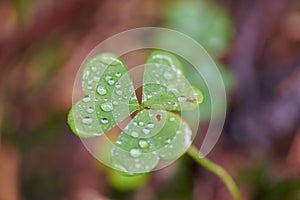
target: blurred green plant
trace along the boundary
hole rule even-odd
[[[214,60],[222,77],[226,91],[229,91],[233,89],[235,85],[235,78],[231,70],[218,60],[228,51],[231,43],[233,30],[233,24],[231,19],[226,10],[215,4],[206,0],[177,0],[175,1],[171,1],[166,4],[162,10],[163,20],[162,26],[168,28],[184,33],[192,38],[204,47],[204,48]],[[202,89],[203,95],[206,97],[210,96],[204,80],[200,77],[198,72],[188,62],[182,58],[179,59],[185,66],[187,78],[191,83],[197,87]],[[178,43],[178,40],[170,35],[158,35],[156,39],[159,43],[170,44],[175,45],[186,52],[192,51],[184,44]],[[201,123],[204,123],[210,120],[211,114],[211,98],[205,98],[203,104],[199,107],[201,115]],[[206,66],[203,62],[198,65],[201,66]],[[219,109],[214,109],[218,112]]]
[[[250,168],[242,170],[240,180],[245,183],[242,184],[251,186],[252,191],[254,199],[263,200],[280,200],[285,199],[294,200],[298,200],[300,196],[300,180],[296,178],[288,179],[275,175],[274,177],[274,171],[270,170],[270,168],[274,167],[273,163],[269,163],[267,158],[263,160],[259,160],[252,164]]]
[[[230,44],[232,35],[232,31],[233,27],[232,22],[228,14],[225,10],[218,6],[212,3],[205,0],[179,0],[170,3],[166,5],[163,11],[163,17],[164,21],[163,26],[167,28],[173,29],[183,33],[191,37],[201,44],[208,52],[213,58],[217,58],[226,52]]]
[[[113,188],[118,190],[121,191],[125,191],[138,189],[143,187],[147,182],[149,178],[150,177],[146,174],[141,174],[133,176],[125,176],[113,170],[110,170],[108,173],[108,182]]]
[[[149,172],[155,168],[159,163],[159,161],[170,161],[178,159],[189,147],[188,154],[200,164],[217,175],[223,180],[235,199],[240,199],[240,194],[235,184],[229,175],[220,167],[205,158],[200,158],[198,150],[193,146],[190,147],[192,139],[192,131],[187,122],[174,112],[186,110],[191,110],[197,108],[199,104],[203,102],[203,95],[201,91],[190,85],[184,76],[183,69],[179,60],[173,55],[169,53],[161,51],[153,51],[148,57],[144,73],[142,101],[141,105],[139,105],[135,92],[125,65],[116,55],[109,53],[104,53],[94,57],[86,63],[83,70],[82,83],[82,88],[85,96],[73,105],[68,117],[68,122],[73,132],[80,137],[86,138],[98,136],[110,130],[117,124],[129,116],[135,111],[138,111],[135,116],[121,133],[111,151],[111,164],[114,169],[128,175],[136,175]]]

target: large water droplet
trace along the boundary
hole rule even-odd
[[[143,129],[143,131],[142,129],[143,133],[148,134],[151,132],[149,129]]]
[[[102,124],[107,124],[109,122],[107,118],[102,118],[101,121]]]
[[[141,121],[137,124],[140,126],[144,126],[144,122]]]
[[[141,153],[140,149],[134,149],[136,148],[130,150],[130,155],[133,157],[137,157],[141,156],[142,152]]]
[[[179,98],[178,96],[178,101],[182,102],[186,101],[186,97],[182,96],[180,96]]]
[[[166,80],[172,80],[174,78],[173,74],[169,72],[165,72],[163,75]]]
[[[118,89],[121,88],[121,84],[120,83],[116,83],[115,87]]]
[[[115,81],[112,79],[111,79],[106,82],[110,85],[114,85]]]
[[[97,92],[101,95],[105,95],[107,92],[107,91],[104,87],[100,86],[97,88]]]
[[[146,126],[149,128],[154,128],[154,124],[152,123],[150,123]]]
[[[102,105],[100,106],[103,111],[107,112],[112,111],[113,107],[111,103],[102,103],[104,104],[100,104]]]
[[[137,132],[133,131],[132,133],[131,131],[131,136],[136,138],[140,136],[139,135]]]
[[[91,124],[93,121],[93,119],[89,117],[84,117],[82,120],[83,123],[86,124]]]
[[[140,140],[139,142],[139,146],[144,149],[148,147],[149,145],[147,141],[145,140]]]
[[[89,107],[89,109],[88,107],[86,111],[89,113],[93,113],[94,111],[95,110],[91,107]]]
[[[91,101],[91,99],[88,95],[87,97],[85,97],[81,100],[84,100],[82,101],[86,103],[90,101]]]
[[[122,74],[120,72],[116,72],[115,76],[118,77],[120,77]]]
[[[176,118],[172,117],[168,120],[173,121],[175,121],[175,119]]]
[[[105,79],[107,81],[112,79],[112,77],[110,76],[106,76]]]

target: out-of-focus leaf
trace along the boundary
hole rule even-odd
[[[169,4],[165,8],[163,13],[164,15],[164,26],[181,32],[186,34],[194,39],[200,43],[213,57],[217,57],[223,54],[227,49],[229,45],[231,39],[232,29],[232,22],[227,12],[218,6],[204,0],[199,1],[193,0],[187,0],[183,1],[179,0]],[[168,40],[172,40],[172,36],[169,36],[162,38]],[[183,46],[185,44],[180,44]]]
[[[111,170],[108,174],[108,181],[111,186],[115,189],[119,190],[120,191],[125,191],[134,190],[138,189],[142,187],[147,183],[149,176],[146,174],[141,174],[134,176],[125,176],[115,171]]]

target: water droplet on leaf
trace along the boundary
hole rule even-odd
[[[136,132],[134,130],[131,134],[131,136],[135,137],[136,138],[140,135]]]
[[[95,76],[94,79],[95,82],[99,82],[100,78],[97,76]]]
[[[97,91],[100,95],[104,95],[108,92],[107,91],[104,87],[99,86],[97,89]]]
[[[154,124],[152,123],[150,123],[146,126],[149,128],[154,128]]]
[[[91,68],[94,73],[97,69],[95,66],[92,66]]]
[[[102,105],[100,106],[103,111],[107,112],[112,111],[113,107],[111,103],[102,103],[104,104],[100,104]]]
[[[101,121],[102,124],[107,124],[109,122],[107,118],[102,118]]]
[[[140,140],[139,142],[139,146],[144,149],[148,147],[149,145],[147,141],[145,140]]]
[[[121,88],[121,84],[120,83],[116,83],[115,87],[118,89]]]
[[[172,80],[174,78],[173,74],[169,72],[165,72],[163,75],[166,80]]]
[[[112,79],[111,79],[107,81],[109,85],[114,85],[115,81]]]
[[[107,81],[112,79],[112,77],[110,76],[106,76],[105,79]]]
[[[144,126],[144,121],[143,123],[142,121],[137,124],[140,126]]]
[[[84,100],[82,101],[86,103],[90,101],[91,101],[91,99],[88,95],[87,97],[85,97],[81,100]]]
[[[89,117],[84,117],[82,120],[83,123],[86,124],[91,124],[93,121],[93,119]]]
[[[139,149],[134,149],[136,148],[130,150],[130,155],[133,157],[137,157],[141,156],[142,153],[141,152]]]
[[[178,96],[178,101],[182,102],[186,101],[186,97],[182,96],[180,96],[179,98]]]
[[[151,132],[149,129],[143,129],[143,131],[142,129],[143,133],[148,134]]]
[[[89,113],[93,113],[94,111],[95,110],[91,107],[89,107],[89,109],[88,107],[86,111]]]

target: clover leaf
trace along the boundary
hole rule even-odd
[[[181,64],[177,58],[173,55],[169,53],[160,51],[155,51],[150,54],[147,60],[146,67],[144,74],[143,93],[143,105],[146,107],[154,108],[158,106],[166,110],[176,111],[187,110],[196,108],[199,103],[202,103],[203,99],[202,93],[196,88],[192,87],[189,83],[185,78],[183,74],[183,68]]]
[[[159,161],[170,161],[179,158],[191,144],[191,138],[192,132],[188,124],[175,112],[194,109],[203,101],[203,96],[200,90],[191,86],[184,76],[183,68],[177,58],[173,55],[169,53],[161,51],[153,51],[149,56],[146,63],[143,82],[142,105],[138,104],[137,98],[125,64],[116,55],[109,53],[103,53],[93,58],[85,64],[83,71],[82,82],[82,88],[85,96],[73,105],[68,117],[68,122],[73,132],[80,137],[93,137],[98,136],[108,131],[135,111],[139,111],[121,133],[111,151],[111,163],[113,168],[119,171],[129,174],[137,174],[149,172],[159,164]]]
[[[158,165],[159,160],[163,160],[168,161],[177,159],[189,146],[191,142],[191,131],[187,123],[183,122],[179,116],[167,111],[161,110],[141,110],[124,130],[119,137],[112,151],[112,164],[116,169],[130,173],[141,173],[148,172]]]
[[[73,132],[80,137],[92,137],[100,135],[114,127],[115,125],[123,120],[139,107],[138,103],[127,69],[124,64],[116,55],[109,53],[104,53],[95,57],[86,63],[83,70],[82,83],[82,87],[85,97],[78,101],[71,110],[68,117],[68,122]]]

